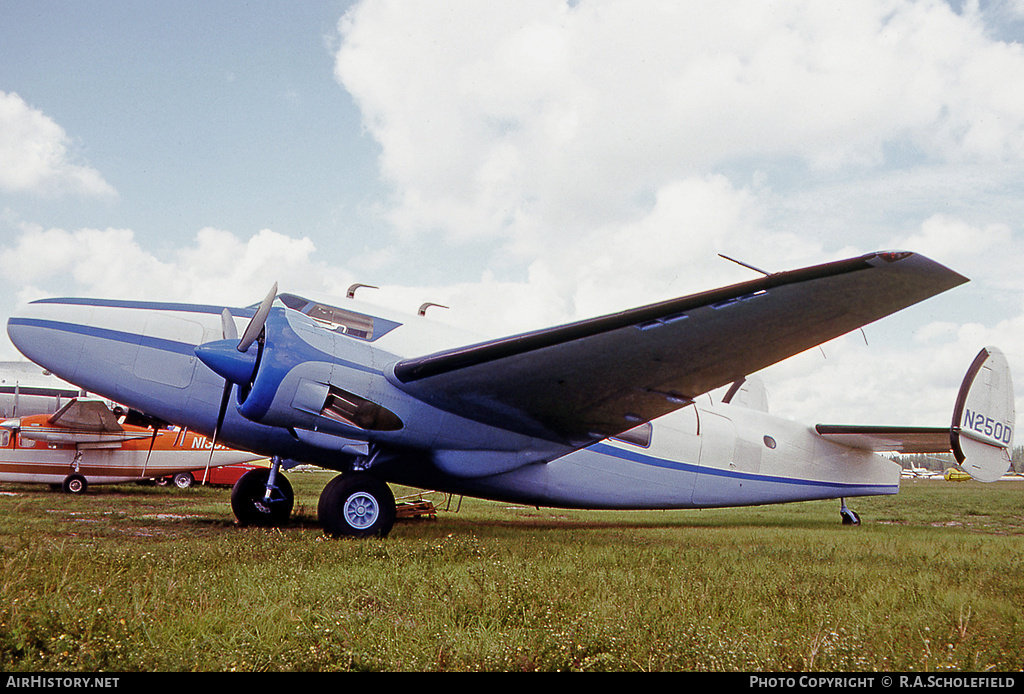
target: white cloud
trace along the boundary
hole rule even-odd
[[[15,243],[0,255],[0,276],[12,285],[29,285],[31,297],[59,294],[114,298],[195,302],[241,306],[259,302],[275,281],[283,292],[338,294],[352,277],[345,269],[328,267],[316,259],[314,246],[308,238],[296,239],[265,229],[245,240],[223,230],[205,228],[199,231],[193,241],[166,253],[143,247],[130,229],[81,229],[72,231],[24,225]]]
[[[520,241],[550,227],[574,234],[607,220],[627,220],[638,213],[638,196],[651,195],[667,184],[741,159],[794,159],[822,171],[884,164],[890,144],[901,143],[936,161],[1019,161],[1024,154],[1024,99],[1014,76],[1024,73],[1022,46],[990,40],[977,12],[955,13],[945,2],[888,0],[840,5],[815,3],[641,4],[616,0],[582,3],[522,2],[483,9],[478,3],[403,3],[363,2],[343,19],[335,74],[361,107],[368,130],[382,146],[381,169],[398,191],[391,219],[407,232],[441,228],[455,238],[491,235]]]
[[[94,169],[74,161],[70,138],[60,126],[40,111],[31,107],[18,94],[0,92],[0,190],[48,196],[71,194],[99,197],[116,196],[115,189]]]
[[[981,225],[972,224],[958,217],[936,214],[923,221],[916,232],[894,243],[894,247],[911,248],[949,266],[955,266],[958,271],[1018,291],[1024,290],[1024,281],[1017,269],[1024,250],[1022,241],[1015,238],[1011,228],[1005,223]]]
[[[754,0],[721,4],[525,0],[507,3],[365,1],[356,6],[340,23],[335,74],[361,110],[367,131],[380,145],[379,169],[395,193],[384,213],[387,231],[336,266],[323,261],[312,241],[263,230],[248,238],[223,230],[204,228],[177,250],[144,249],[131,230],[21,228],[0,269],[29,293],[65,293],[238,304],[254,303],[276,279],[282,290],[338,301],[356,280],[392,285],[359,297],[412,311],[427,299],[451,306],[428,315],[494,336],[559,323],[751,278],[754,273],[717,258],[721,252],[772,272],[890,247],[921,251],[972,277],[971,298],[1001,311],[983,314],[942,297],[942,311],[900,315],[867,330],[870,346],[857,333],[783,363],[767,374],[775,409],[806,420],[943,424],[963,371],[981,345],[1002,345],[1024,381],[1022,300],[1019,215],[1024,165],[1024,108],[1017,76],[1024,73],[1022,45],[995,40],[986,16],[970,3],[959,13],[940,0],[874,0],[850,4]],[[435,261],[473,268],[446,282],[444,266],[431,287],[388,276],[389,267]]]
[[[524,270],[517,278],[498,281],[485,272],[480,283],[435,289],[455,307],[460,296],[495,307],[479,324],[537,327],[750,278],[753,274],[715,257],[720,252],[772,271],[893,247],[925,252],[975,280],[959,295],[989,306],[984,313],[945,297],[933,309],[892,318],[869,330],[869,347],[857,333],[796,358],[767,374],[785,383],[779,390],[798,416],[835,418],[836,407],[868,422],[919,417],[932,423],[950,408],[963,370],[980,347],[992,340],[1007,350],[1019,339],[1021,274],[1020,181],[1024,179],[1024,47],[996,38],[993,21],[1019,14],[1019,5],[953,7],[942,0],[881,0],[836,4],[800,0],[766,3],[755,0],[719,4],[525,0],[514,3],[364,1],[342,18],[334,73],[362,111],[367,132],[381,145],[380,170],[396,193],[387,214],[402,243],[416,236],[444,237],[454,250],[470,240],[493,244],[492,266],[513,257]],[[1024,367],[1024,355],[1011,354],[1011,365]]]

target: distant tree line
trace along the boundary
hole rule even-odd
[[[921,468],[940,472],[956,465],[955,457],[950,453],[944,454],[925,454],[891,455],[890,459],[900,464],[903,469]],[[1011,472],[1024,473],[1024,445],[1020,446],[1014,446],[1011,458]]]

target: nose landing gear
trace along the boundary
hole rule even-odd
[[[233,512],[241,525],[272,527],[282,526],[288,522],[294,503],[294,492],[286,477],[280,473],[281,459],[274,458],[270,469],[263,468],[251,470],[243,475],[234,485],[231,495],[231,504]]]

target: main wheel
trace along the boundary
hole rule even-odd
[[[290,517],[294,502],[294,494],[289,481],[280,471],[275,477],[275,487],[272,491],[269,501],[265,499],[266,484],[271,470],[264,468],[258,468],[245,473],[234,485],[231,495],[231,507],[240,525],[269,526],[280,526],[286,524]]]
[[[318,506],[318,517],[325,533],[334,537],[386,537],[394,524],[396,509],[395,499],[389,487],[385,482],[366,474],[339,475],[328,483],[321,494]]]
[[[88,487],[87,481],[82,475],[76,474],[72,474],[64,479],[62,486],[62,490],[67,493],[76,494],[82,494],[86,492]]]
[[[179,472],[173,476],[173,482],[176,487],[180,489],[185,489],[191,487],[194,483],[195,480],[193,475],[189,472]]]

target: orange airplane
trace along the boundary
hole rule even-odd
[[[171,476],[179,472],[201,470],[211,465],[211,442],[206,437],[183,429],[147,427],[126,423],[124,415],[118,416],[102,399],[74,398],[52,415],[33,415],[0,421],[0,482],[45,483],[69,493],[84,493],[90,484],[110,484]],[[258,460],[263,456],[216,445],[216,465],[221,466]]]

